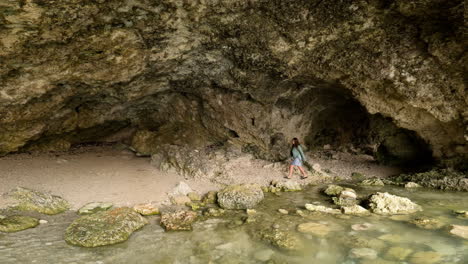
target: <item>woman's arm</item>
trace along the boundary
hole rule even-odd
[[[302,160],[305,161],[306,160],[305,155],[303,151],[301,146],[298,146],[298,149],[300,153]]]

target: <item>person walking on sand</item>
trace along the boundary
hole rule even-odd
[[[302,165],[304,161],[305,163],[305,156],[301,146],[298,139],[293,137],[291,151],[290,153],[292,157],[293,160],[289,167],[289,175],[284,178],[291,179],[292,174],[294,169],[295,166],[299,169],[303,176],[302,175],[301,179],[305,179],[309,177],[307,175]]]

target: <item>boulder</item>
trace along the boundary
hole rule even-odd
[[[217,192],[215,191],[211,191],[207,193],[206,193],[202,199],[202,202],[206,204],[213,204],[217,202]]]
[[[267,229],[260,231],[260,238],[263,240],[280,249],[288,251],[299,251],[304,249],[304,244],[301,238],[297,235],[291,232],[275,228],[270,228],[272,229]]]
[[[176,212],[166,212],[161,214],[161,224],[165,229],[167,231],[188,231],[192,230],[192,223],[196,220],[197,216],[197,213],[192,211],[178,211]]]
[[[261,189],[258,185],[250,184],[244,184],[240,185],[232,185],[225,188],[217,194],[218,202],[221,207],[227,209],[246,209],[255,207],[264,197],[263,191]]]
[[[155,215],[159,214],[159,208],[152,204],[147,203],[145,204],[139,204],[134,206],[133,208],[134,210],[142,215],[146,216],[149,215]]]
[[[39,220],[35,218],[27,216],[13,215],[14,216],[3,217],[5,218],[0,218],[0,232],[15,232],[35,227],[39,224]]]
[[[378,192],[375,194],[371,195],[368,201],[369,206],[371,211],[374,213],[382,215],[403,214],[408,214],[423,210],[422,208],[407,198],[389,194],[390,193],[384,193]]]
[[[363,207],[359,205],[353,205],[351,206],[345,206],[341,207],[341,210],[343,214],[352,215],[367,215],[371,213],[366,209]]]
[[[372,260],[377,258],[377,251],[373,249],[369,248],[354,248],[350,250],[349,255],[350,258],[359,259],[370,259]]]
[[[70,206],[68,202],[62,198],[48,193],[44,193],[26,188],[19,187],[8,193],[9,197],[17,201],[16,208],[20,210],[29,211],[35,211],[46,214],[51,215],[57,214],[69,210]]]
[[[370,179],[366,179],[361,182],[360,185],[365,186],[383,186],[385,185],[383,181],[381,179],[377,178],[374,178]]]
[[[332,230],[330,226],[329,225],[316,222],[310,222],[306,223],[302,223],[297,226],[297,231],[303,233],[312,234],[321,237],[323,237],[329,234]]]
[[[95,213],[99,211],[105,211],[111,208],[114,205],[111,203],[107,203],[93,202],[87,204],[78,210],[78,214],[83,215],[91,214]]]
[[[328,185],[326,189],[324,191],[325,194],[329,196],[338,196],[344,189],[343,187],[336,185]]]
[[[274,181],[270,184],[275,187],[276,187],[277,190],[280,190],[284,192],[299,191],[303,190],[302,189],[302,187],[300,183],[296,181],[292,180],[285,180],[283,181]]]
[[[417,218],[410,220],[410,224],[411,223],[421,228],[426,229],[433,230],[442,228],[444,225],[444,223],[443,223],[439,220],[432,218],[418,217],[420,218]]]
[[[465,239],[468,239],[468,226],[456,225],[452,225],[449,232],[454,235]]]
[[[82,216],[72,222],[65,232],[65,241],[71,244],[86,247],[95,247],[123,242],[128,239],[133,232],[141,228],[149,222],[138,213],[132,209],[127,207],[122,207],[104,211],[102,211],[89,215]]]
[[[338,209],[335,209],[323,206],[323,205],[305,204],[305,208],[309,211],[315,212],[319,212],[333,214],[339,214],[342,212]]]
[[[357,204],[357,197],[356,193],[353,189],[349,188],[346,188],[342,190],[337,197],[332,197],[333,202],[337,205],[342,206],[352,206]]]

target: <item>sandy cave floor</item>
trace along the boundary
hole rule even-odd
[[[167,203],[168,195],[178,182],[184,181],[194,190],[201,193],[222,188],[221,184],[211,182],[207,179],[186,179],[175,172],[162,172],[151,166],[149,157],[138,157],[128,150],[119,150],[110,146],[86,146],[66,153],[46,154],[15,154],[0,158],[0,195],[16,187],[20,186],[53,193],[67,199],[75,210],[89,202],[112,202],[116,206],[132,206],[139,203]],[[311,155],[309,160],[314,164],[319,164],[322,170],[329,169],[333,177],[347,178],[355,171],[362,173],[369,177],[385,177],[401,173],[398,168],[378,165],[372,162],[369,156],[340,153],[333,159],[326,159]],[[286,166],[282,166],[278,169],[270,168],[269,162],[246,157],[238,160],[239,164],[231,164],[233,178],[229,179],[230,183],[257,183],[266,185],[273,180],[281,180],[286,174]],[[8,202],[4,196],[0,196],[0,208],[5,207]],[[297,171],[293,179],[299,180],[299,175]]]

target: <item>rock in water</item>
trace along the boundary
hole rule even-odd
[[[10,216],[0,219],[0,232],[15,232],[35,227],[39,224],[39,220],[35,218],[27,216],[23,216],[15,215],[14,216]]]
[[[301,184],[298,182],[291,180],[286,180],[284,181],[274,181],[270,184],[283,192],[300,191],[302,190]]]
[[[445,225],[440,220],[432,218],[428,218],[421,217],[417,218],[416,218],[410,221],[410,223],[414,224],[419,227],[424,229],[428,229],[432,230],[435,229],[439,229],[443,227]]]
[[[406,188],[418,188],[422,187],[422,186],[416,183],[412,182],[408,182],[403,186]]]
[[[265,241],[280,249],[290,251],[298,251],[303,250],[304,246],[303,242],[300,237],[293,233],[278,229],[273,228],[271,229],[267,229],[260,231],[260,238]]]
[[[328,233],[332,231],[330,227],[328,225],[315,222],[310,222],[306,223],[303,223],[298,225],[296,230],[302,233],[312,234],[321,237],[328,235]]]
[[[389,194],[390,193],[382,193],[378,192],[370,196],[369,200],[369,204],[370,210],[374,213],[383,215],[400,214],[408,214],[423,210],[422,208],[407,198]]]
[[[227,209],[247,209],[255,207],[264,197],[263,192],[259,186],[254,184],[243,184],[241,185],[232,185],[227,187],[218,193],[218,202],[221,207]]]
[[[68,210],[70,206],[68,202],[62,198],[48,193],[44,193],[26,188],[19,187],[8,193],[9,197],[13,198],[18,202],[17,209],[27,211],[35,211],[46,214],[51,215],[57,214]]]
[[[134,206],[133,208],[134,210],[142,215],[146,215],[144,216],[151,215],[155,215],[159,214],[159,208],[158,208],[154,205],[148,203],[146,204],[139,204]]]
[[[176,212],[172,212],[162,213],[161,218],[161,224],[165,229],[167,231],[188,231],[192,230],[192,223],[195,221],[197,217],[197,213],[192,211],[180,211]]]
[[[99,211],[104,211],[110,209],[113,205],[112,203],[108,203],[92,202],[94,203],[89,203],[84,206],[78,210],[78,214],[82,215],[91,214],[95,213]]]
[[[352,205],[354,206],[347,206],[341,207],[342,212],[343,214],[354,215],[366,215],[371,213],[366,209],[361,206],[357,205]]]
[[[456,236],[466,239],[468,239],[468,226],[454,225],[452,225],[450,231],[450,233]]]
[[[367,186],[383,186],[385,185],[383,181],[381,179],[377,178],[371,178],[373,179],[369,179],[363,180],[360,184],[360,185]]]
[[[329,196],[338,196],[344,189],[343,187],[336,185],[328,185],[326,189],[324,191],[325,194]]]
[[[323,205],[305,204],[305,208],[309,211],[316,212],[328,213],[333,214],[339,214],[341,213],[340,210],[327,207],[323,206]]]
[[[354,248],[350,250],[349,255],[350,258],[363,259],[376,259],[377,257],[377,251],[373,249],[369,248]]]
[[[439,260],[440,262],[442,256],[438,253],[433,251],[420,251],[422,252],[418,252],[410,256],[409,261],[412,264],[428,264],[439,263]]]
[[[71,244],[86,247],[94,247],[118,243],[127,240],[133,232],[141,228],[149,222],[137,212],[130,208],[123,207],[106,211],[96,212],[98,213],[83,216],[72,222],[65,232],[65,241]]]

